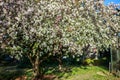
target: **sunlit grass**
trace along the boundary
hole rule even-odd
[[[82,66],[78,67],[73,67],[71,73],[67,73],[60,79],[63,80],[116,80],[117,78],[112,75],[107,71],[109,70],[107,70],[103,67],[91,66],[83,67],[85,66]],[[71,74],[70,76],[68,75]]]
[[[67,68],[66,66],[66,70],[68,68],[71,70],[69,71],[64,71],[64,70],[60,72],[60,71],[54,69],[56,68],[47,71],[45,74],[53,74],[57,76],[58,77],[54,80],[120,80],[118,78],[109,73],[108,69],[106,67],[102,67],[101,65],[101,67],[95,66],[76,66],[78,67],[74,66],[68,66]],[[32,75],[31,73],[33,72],[29,71],[28,71],[26,75],[28,76],[28,77]]]

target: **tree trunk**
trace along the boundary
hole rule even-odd
[[[59,65],[59,69],[61,72],[62,68],[62,62],[60,57],[58,59]]]
[[[88,51],[88,50],[90,46],[89,44],[88,44],[84,46],[83,50],[83,54],[82,63],[84,63],[86,57],[89,52]]]
[[[42,71],[40,69],[40,62],[38,54],[37,56],[33,67],[34,71],[34,79],[32,80],[42,80],[43,76],[42,75]]]

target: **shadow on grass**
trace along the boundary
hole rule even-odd
[[[62,68],[60,71],[58,65],[48,65],[44,66],[44,74],[47,75],[56,75],[58,80],[64,77],[66,78],[72,75],[72,69],[75,67],[80,67],[82,65],[68,65],[64,64],[63,63]]]
[[[15,65],[7,64],[9,65],[0,65],[0,80],[14,80],[18,77],[24,74],[24,69],[21,69],[19,68]]]
[[[18,77],[22,75],[24,73],[21,71],[16,71],[12,72],[8,71],[3,71],[5,72],[1,72],[0,75],[0,80],[14,80]]]

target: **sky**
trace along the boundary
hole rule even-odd
[[[104,0],[104,4],[107,5],[108,5],[108,3],[112,2],[116,4],[119,4],[120,2],[120,0]]]

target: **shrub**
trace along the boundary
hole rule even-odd
[[[87,59],[85,59],[84,64],[86,65],[90,65],[94,63],[94,60],[93,60],[89,58]]]

